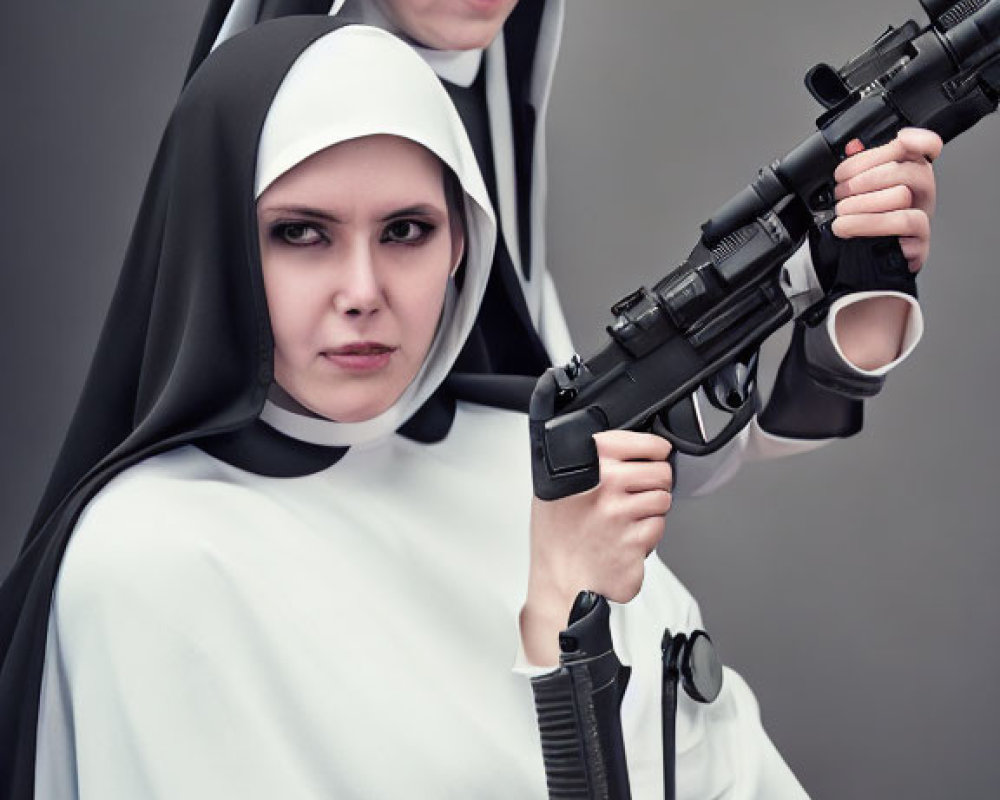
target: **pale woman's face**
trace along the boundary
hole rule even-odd
[[[405,34],[426,47],[442,50],[466,50],[487,47],[494,39],[517,4],[517,0],[370,0],[377,4],[385,15]]]
[[[315,154],[278,178],[258,197],[257,210],[262,269],[274,341],[274,379],[295,401],[323,417],[343,422],[365,421],[389,409],[415,377],[429,351],[442,310],[448,281],[463,252],[461,226],[451,220],[444,189],[442,164],[431,152],[407,139],[379,134],[343,142]]]

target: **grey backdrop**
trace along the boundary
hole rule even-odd
[[[1000,390],[997,325],[1000,174],[996,152],[1000,116],[952,144],[938,163],[940,206],[934,225],[932,258],[921,281],[928,331],[915,356],[892,376],[882,397],[870,405],[864,435],[811,455],[750,467],[712,497],[676,504],[662,556],[698,596],[721,653],[755,687],[769,732],[815,797],[983,798],[1000,796],[1000,761],[995,717],[1000,708],[998,626],[1000,543],[996,518],[998,429],[994,422]],[[597,343],[611,302],[643,282],[652,282],[686,255],[704,218],[771,160],[809,134],[817,109],[801,86],[801,75],[818,59],[839,65],[887,26],[922,14],[916,0],[570,1],[564,48],[557,74],[551,118],[550,258],[579,347]],[[3,265],[0,424],[0,574],[9,566],[60,443],[85,374],[161,128],[178,90],[205,0],[60,2],[6,3],[0,34],[0,261]]]

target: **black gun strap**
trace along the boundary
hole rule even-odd
[[[674,800],[676,793],[676,723],[678,674],[674,672],[669,675],[664,674],[661,699],[663,769],[664,783],[664,800]]]

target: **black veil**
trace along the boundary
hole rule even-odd
[[[258,138],[271,102],[287,71],[308,44],[343,24],[323,16],[301,16],[260,25],[225,45],[192,75],[161,141],[90,372],[62,449],[18,560],[0,590],[0,797],[23,800],[33,797],[36,728],[49,608],[60,561],[79,514],[92,497],[118,473],[149,456],[186,443],[244,428],[256,420],[272,380],[272,340],[259,264],[254,197],[254,176]]]

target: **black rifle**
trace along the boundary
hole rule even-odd
[[[794,314],[779,285],[781,266],[810,234],[828,223],[834,203],[833,171],[853,138],[871,146],[890,141],[903,126],[930,128],[948,142],[997,109],[1000,92],[1000,0],[920,0],[931,21],[925,29],[910,20],[899,29],[890,28],[867,50],[838,70],[821,63],[805,77],[810,93],[828,109],[817,121],[818,131],[784,157],[759,171],[757,179],[702,225],[702,238],[683,264],[649,289],[643,287],[614,304],[608,342],[591,357],[548,370],[537,385],[530,408],[534,494],[551,501],[594,487],[600,478],[593,433],[610,429],[650,430],[668,438],[679,452],[697,455],[716,451],[748,423],[756,409],[752,391],[716,377],[734,365],[748,365],[760,344]],[[607,601],[589,592],[579,598],[561,642],[561,669],[534,681],[550,797],[577,800],[626,800],[630,797],[618,709],[628,676],[610,647]],[[710,400],[733,415],[717,435],[707,442],[684,407],[698,387],[705,386]],[[872,247],[877,280],[886,280],[890,288],[913,289],[897,242],[891,238]],[[674,637],[664,636],[664,709],[673,709],[677,676]],[[828,301],[805,312],[813,324],[823,317]],[[665,751],[665,791],[671,793],[673,773]]]
[[[838,70],[821,63],[806,75],[807,88],[828,109],[817,121],[818,131],[781,159],[760,170],[756,179],[702,225],[702,237],[685,262],[649,289],[642,287],[613,305],[607,343],[588,358],[550,369],[539,381],[530,409],[535,495],[552,500],[592,488],[600,480],[592,434],[607,429],[651,430],[670,440],[677,451],[698,456],[716,451],[747,425],[756,410],[752,383],[719,378],[735,365],[752,374],[754,354],[765,339],[794,316],[780,285],[781,267],[811,233],[830,221],[835,200],[833,173],[851,139],[871,147],[891,140],[903,126],[930,128],[947,142],[996,109],[1000,92],[1000,0],[920,0],[931,21],[925,29],[908,20],[900,29],[890,27],[870,48]],[[872,285],[853,288],[890,288],[913,292],[915,287],[895,238],[870,241],[876,274]],[[721,431],[706,442],[692,416],[689,397],[704,386],[712,404],[732,415]],[[820,322],[830,298],[805,313],[810,325]]]

